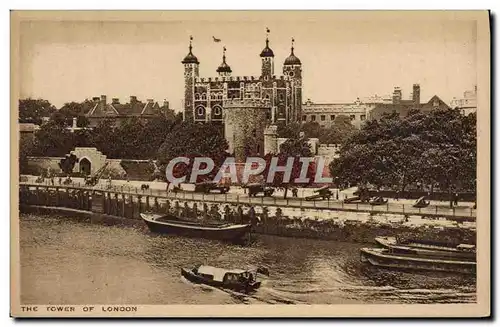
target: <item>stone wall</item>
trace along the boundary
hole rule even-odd
[[[19,197],[21,211],[38,206],[49,207],[63,207],[75,210],[86,211],[99,215],[140,221],[140,212],[153,212],[171,215],[178,218],[196,220],[200,219],[225,221],[233,223],[248,223],[252,224],[254,231],[258,233],[291,237],[313,238],[366,243],[373,243],[376,236],[390,236],[407,234],[424,239],[476,244],[475,226],[469,225],[465,222],[452,221],[452,225],[443,225],[441,220],[425,220],[420,224],[416,224],[407,216],[402,215],[372,214],[366,214],[364,219],[359,219],[359,213],[355,213],[356,217],[339,216],[328,219],[319,219],[310,213],[293,216],[284,208],[278,206],[213,203],[175,199],[144,194],[123,193],[114,191],[97,191],[89,189],[39,186],[35,188],[21,187]]]

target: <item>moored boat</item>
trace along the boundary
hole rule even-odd
[[[381,267],[402,269],[421,270],[426,270],[446,272],[451,272],[469,274],[476,274],[476,262],[474,261],[461,260],[448,258],[448,259],[424,257],[412,255],[407,253],[385,248],[363,248],[360,250],[361,254],[361,261],[369,263],[372,265]]]
[[[400,253],[412,254],[422,256],[445,258],[458,258],[466,260],[476,260],[476,255],[475,246],[470,244],[454,244],[432,241],[427,241],[415,239],[399,239],[395,237],[376,237],[375,242],[385,248],[396,250]]]
[[[261,282],[256,280],[257,272],[252,272],[247,270],[237,269],[233,269],[229,270],[210,266],[201,265],[192,269],[182,268],[181,271],[182,276],[194,283],[199,283],[209,285],[215,287],[229,289],[241,292],[250,292],[255,290],[260,287]]]
[[[140,215],[151,231],[156,233],[173,234],[185,236],[230,241],[238,241],[244,239],[251,231],[251,224],[239,224],[217,223],[199,222],[182,220],[156,214],[149,214],[141,213]]]

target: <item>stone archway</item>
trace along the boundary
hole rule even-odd
[[[79,160],[79,171],[83,176],[87,176],[91,174],[91,170],[92,166],[91,161],[87,158],[86,157]]]
[[[83,159],[89,160],[87,161],[89,162],[83,161],[84,166],[89,163],[87,171],[89,175],[94,173],[98,170],[105,165],[107,157],[95,148],[87,147],[77,147],[70,153],[74,155],[81,160],[75,165],[74,170],[76,172],[82,172],[81,164]],[[87,167],[83,168],[87,170]]]

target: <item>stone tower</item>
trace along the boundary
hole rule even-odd
[[[226,76],[230,76],[232,72],[231,68],[230,67],[226,62],[226,47],[223,47],[223,55],[222,60],[223,60],[221,64],[217,69],[216,71],[218,74],[218,75],[223,77]]]
[[[265,81],[271,80],[271,79],[274,74],[274,54],[272,50],[269,46],[269,39],[267,35],[266,37],[266,45],[264,49],[262,51],[260,55],[261,59],[261,75]]]
[[[237,162],[244,162],[247,156],[262,156],[264,153],[264,131],[266,127],[266,117],[270,109],[270,103],[268,100],[254,99],[232,99],[226,101],[225,105],[224,124],[225,137],[229,145],[228,153],[233,153]]]
[[[300,122],[302,114],[301,112],[302,100],[302,67],[301,62],[299,58],[295,56],[294,51],[294,40],[292,37],[291,53],[289,57],[285,59],[283,69],[283,74],[290,77],[291,81],[291,92],[290,96],[291,102],[290,111],[288,115],[288,122]]]
[[[270,125],[265,129],[264,134],[264,155],[269,154],[275,154],[279,152],[278,145],[278,137],[277,128],[279,128],[275,125]]]
[[[184,120],[188,121],[192,121],[194,118],[193,111],[194,113],[194,94],[195,78],[199,76],[199,62],[196,56],[193,55],[192,50],[192,42],[193,38],[190,36],[189,52],[186,56],[182,61],[182,63],[184,66],[184,78],[185,82],[184,99]]]

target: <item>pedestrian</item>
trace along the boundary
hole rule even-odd
[[[458,199],[459,197],[458,193],[455,193],[454,198],[454,203],[457,207],[458,203]]]
[[[60,176],[58,180],[59,185],[63,184],[62,183],[62,179]]]
[[[400,190],[396,191],[395,196],[395,200],[398,201],[399,201],[399,191]]]
[[[51,177],[51,184],[54,185],[55,184],[54,177]]]
[[[293,189],[292,187],[292,196],[294,197],[298,197],[298,189],[294,187]]]

